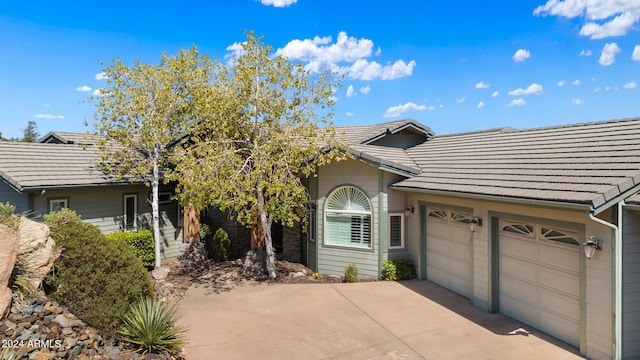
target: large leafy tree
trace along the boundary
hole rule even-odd
[[[36,142],[40,136],[40,135],[37,129],[37,123],[34,121],[29,121],[26,127],[27,128],[22,129],[23,131],[23,136],[21,140],[19,141],[26,142]]]
[[[106,76],[106,86],[100,89],[100,94],[89,99],[96,105],[95,133],[105,140],[99,143],[101,156],[100,165],[109,172],[132,181],[144,181],[151,186],[152,226],[155,242],[155,268],[160,267],[161,255],[158,196],[159,183],[166,179],[165,174],[170,165],[169,158],[173,151],[172,143],[186,131],[190,121],[196,118],[202,107],[201,101],[210,90],[209,86],[214,63],[206,56],[200,54],[194,46],[191,50],[181,50],[177,56],[169,56],[163,53],[159,64],[145,64],[138,60],[130,67],[118,59],[104,69]]]
[[[201,208],[210,204],[237,212],[237,220],[244,225],[258,227],[266,249],[267,259],[266,264],[270,278],[275,278],[275,261],[271,236],[271,226],[274,221],[289,226],[305,220],[309,196],[301,179],[313,175],[317,167],[343,157],[342,148],[335,139],[335,130],[330,122],[334,101],[333,92],[337,85],[329,74],[312,75],[300,64],[295,64],[280,56],[275,56],[271,47],[263,45],[262,38],[248,32],[247,40],[227,65],[218,64],[208,107],[198,123],[193,128],[189,142],[185,143],[185,152],[176,158],[176,173],[172,176],[179,181],[182,202]]]

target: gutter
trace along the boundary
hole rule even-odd
[[[623,199],[617,203],[617,218],[618,225],[612,224],[594,216],[594,212],[592,209],[588,214],[590,219],[593,221],[608,227],[614,230],[614,244],[613,248],[614,252],[614,328],[613,338],[614,354],[613,359],[622,359],[622,277],[622,264],[623,244],[622,240],[623,218],[623,206],[626,205]]]

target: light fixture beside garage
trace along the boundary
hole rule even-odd
[[[584,251],[587,259],[591,259],[595,253],[596,250],[601,250],[601,240],[595,236],[590,236],[588,240],[583,244]]]
[[[482,219],[475,215],[469,223],[470,229],[471,232],[475,232],[477,227],[480,226],[482,226]]]
[[[414,214],[414,207],[410,205],[405,209],[405,217],[409,217],[413,212]]]

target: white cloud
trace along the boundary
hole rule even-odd
[[[509,107],[522,106],[523,106],[527,103],[526,102],[523,98],[513,99],[507,106]]]
[[[456,101],[456,103],[460,104],[465,102],[466,98],[467,97],[460,97],[462,98],[457,98]]]
[[[582,98],[573,98],[571,101],[572,104],[576,105],[580,105],[584,104],[584,102]]]
[[[490,87],[490,84],[482,82],[479,82],[475,84],[475,88],[478,89],[486,89]]]
[[[264,5],[268,6],[281,7],[286,7],[291,5],[297,2],[297,0],[260,0],[260,2]]]
[[[582,82],[578,79],[574,80],[572,83],[572,85],[577,86],[579,86],[581,83]]]
[[[521,62],[531,57],[531,56],[530,52],[526,49],[519,49],[514,53],[513,57],[512,57],[515,62]]]
[[[625,35],[640,18],[640,3],[636,0],[548,0],[545,4],[537,7],[533,12],[534,15],[547,16],[547,15],[558,16],[569,18],[573,18],[577,17],[584,18],[587,22],[583,24],[579,32],[580,35],[589,37],[592,39],[600,39],[608,37]]]
[[[48,114],[36,114],[32,115],[36,118],[45,119],[64,119],[64,116],[62,115],[56,115],[50,114],[46,113]]]
[[[562,80],[558,82],[557,85],[557,86],[562,87],[566,84],[566,81]]]
[[[583,50],[585,49],[581,50],[581,51],[579,55],[581,56],[585,56],[587,57],[592,55],[594,53],[590,50]]]
[[[95,80],[105,80],[107,77],[105,72],[102,72],[95,74]]]
[[[481,101],[477,104],[476,108],[479,109],[483,108],[485,107],[485,103],[482,101]]]
[[[605,92],[606,90],[607,92],[611,90],[611,87],[610,86],[606,86],[605,88]]]
[[[345,116],[346,115],[348,117],[352,117],[354,114],[351,112],[346,112]]]
[[[623,85],[623,89],[632,89],[636,88],[637,84],[634,82],[629,82]]]
[[[425,105],[418,105],[412,102],[405,103],[407,104],[394,106],[387,109],[384,115],[385,118],[393,117],[397,117],[406,112],[413,111],[423,111],[428,109]]]
[[[634,61],[640,61],[640,45],[636,45],[634,48],[631,59]]]
[[[427,110],[432,111],[436,110],[436,107],[434,106],[429,106],[428,105]]]
[[[78,87],[74,90],[82,92],[87,92],[91,91],[91,87],[90,87],[86,85],[83,85]]]
[[[367,94],[369,93],[371,89],[370,86],[366,85],[368,86],[364,86],[360,88],[360,92],[363,94]]]
[[[365,60],[372,55],[374,43],[369,39],[350,37],[342,30],[333,44],[332,36],[322,37],[317,36],[312,39],[306,39],[302,40],[296,39],[289,42],[284,47],[277,50],[276,54],[295,60],[307,62],[306,67],[310,72],[334,71],[347,76],[352,79],[367,80],[379,79],[384,80],[390,80],[411,75],[416,62],[412,60],[408,62],[400,60],[383,65],[377,62]],[[379,47],[375,55],[382,54]]]
[[[346,96],[349,97],[353,96],[355,91],[354,92],[354,87],[352,85],[348,85],[350,86],[348,87],[346,92]]]
[[[494,91],[491,96],[494,97],[495,97],[499,96],[499,92],[498,91]]]
[[[508,92],[509,95],[513,96],[534,95],[539,95],[543,94],[543,86],[539,84],[535,83],[534,83],[525,89],[519,88]]]
[[[380,56],[382,54],[382,50],[381,47],[378,47],[378,48],[375,53],[375,56]]]
[[[598,87],[594,89],[593,92],[597,93],[601,91],[601,89],[602,88]]]
[[[102,94],[100,89],[95,89],[92,93],[92,95],[97,96],[103,95]]]
[[[621,51],[617,44],[615,43],[609,43],[605,44],[602,50],[601,55],[599,59],[599,63],[604,66],[608,66],[614,63],[615,61],[615,56]]]

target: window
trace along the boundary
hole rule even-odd
[[[372,217],[371,205],[365,193],[355,187],[349,186],[344,186],[335,190],[328,196],[325,208],[325,221],[326,227],[325,244],[370,248],[371,246],[371,215]]]
[[[49,212],[54,212],[62,210],[64,208],[68,208],[68,199],[66,198],[57,198],[55,199],[49,199]]]
[[[309,241],[314,242],[315,242],[316,232],[316,213],[315,209],[310,209],[309,215],[308,232]]]
[[[123,231],[135,231],[137,228],[137,222],[136,218],[137,214],[137,194],[124,194],[123,213]]]
[[[404,215],[400,213],[393,213],[389,215],[389,248],[392,249],[404,248]]]
[[[158,195],[158,203],[161,204],[171,204],[173,201],[171,192],[159,192]]]

